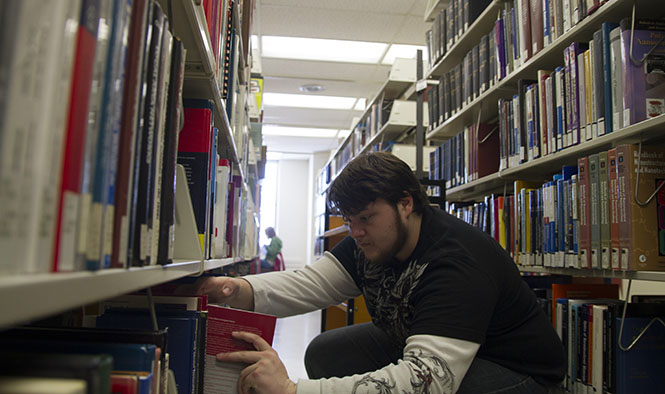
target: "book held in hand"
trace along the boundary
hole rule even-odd
[[[237,381],[241,371],[245,368],[245,364],[239,363],[221,362],[216,359],[216,354],[236,351],[253,350],[252,345],[232,338],[232,332],[237,331],[251,332],[260,336],[271,345],[273,339],[276,320],[275,316],[213,305],[209,305],[206,346],[206,357],[204,379],[204,393],[237,393]]]

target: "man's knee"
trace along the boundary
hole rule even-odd
[[[326,367],[331,356],[331,344],[330,335],[326,335],[326,331],[313,339],[309,344],[306,350],[304,358],[304,362],[307,373],[310,379],[317,379],[327,377],[329,372]]]

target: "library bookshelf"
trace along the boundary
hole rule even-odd
[[[91,271],[25,273],[3,273],[0,279],[1,314],[0,329],[6,329],[16,325],[40,319],[69,310],[189,276],[197,276],[206,271],[220,269],[232,264],[252,260],[258,256],[258,205],[254,203],[253,190],[258,182],[256,164],[262,158],[254,158],[255,152],[247,149],[249,114],[240,110],[240,116],[229,119],[225,99],[221,96],[222,84],[208,29],[203,2],[187,1],[149,0],[148,7],[158,4],[166,15],[174,35],[181,40],[186,51],[182,98],[211,100],[214,105],[212,123],[219,130],[217,149],[218,155],[232,163],[234,176],[239,177],[241,185],[238,191],[242,208],[250,211],[240,216],[240,205],[235,213],[257,227],[252,233],[255,239],[249,239],[228,258],[204,258],[198,239],[187,182],[184,178],[176,184],[175,212],[177,218],[175,228],[176,239],[173,262],[169,264],[111,268]],[[236,90],[247,89],[250,72],[246,58],[235,54],[239,63]],[[234,18],[236,31],[241,32],[239,5],[235,1],[231,12],[239,17]],[[238,102],[237,106],[246,107],[246,102]],[[237,46],[236,50],[243,53],[243,46]],[[11,263],[0,258],[0,264]],[[243,95],[244,99],[249,99],[250,95]]]

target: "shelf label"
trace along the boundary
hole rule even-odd
[[[427,85],[427,80],[418,80],[416,84],[416,92],[420,92],[426,89]]]

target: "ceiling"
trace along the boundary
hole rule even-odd
[[[256,0],[253,27],[253,34],[259,37],[266,36],[279,36],[377,42],[397,44],[424,45],[428,24],[423,21],[427,0]],[[261,74],[264,78],[264,93],[280,93],[301,94],[299,87],[306,84],[319,84],[326,87],[325,91],[313,94],[371,99],[378,91],[387,78],[390,70],[390,65],[348,63],[284,59],[260,57]],[[362,115],[361,111],[347,110],[292,108],[264,105],[263,124],[286,126],[326,128],[349,130],[355,117]],[[335,138],[320,138],[284,137],[264,135],[264,143],[268,148],[268,152],[307,153],[334,150],[342,140]]]

